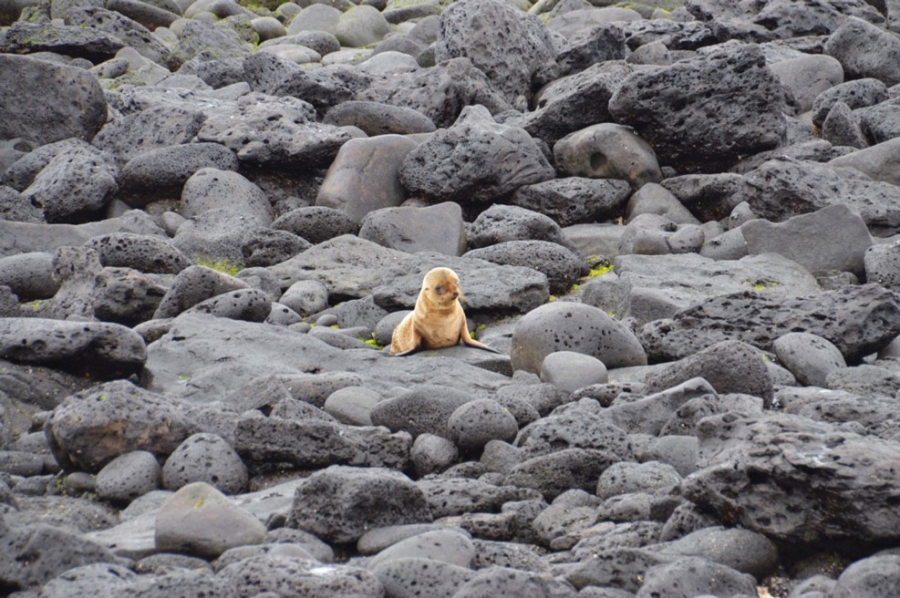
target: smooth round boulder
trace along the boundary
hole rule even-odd
[[[410,459],[417,476],[421,477],[433,473],[438,473],[446,469],[455,463],[459,452],[455,443],[443,437],[427,433],[419,435],[415,440],[410,451]]]
[[[518,431],[518,425],[514,416],[498,402],[491,399],[477,399],[461,406],[452,413],[448,421],[448,429],[450,437],[463,452],[473,452],[480,451],[489,440],[500,440],[510,442],[514,440]]]
[[[97,473],[95,486],[98,497],[115,502],[129,502],[158,488],[161,468],[155,456],[147,451],[134,451],[119,456],[106,465]]]
[[[519,320],[515,328],[512,339],[511,364],[514,370],[523,370],[537,374],[546,355],[558,351],[569,350],[593,356],[601,361],[610,369],[647,364],[647,356],[639,341],[631,331],[598,308],[580,303],[558,301],[545,304],[531,311]]]
[[[181,488],[160,507],[155,524],[155,541],[157,550],[163,552],[178,552],[208,558],[215,558],[231,548],[262,543],[267,529],[254,515],[239,507],[212,486],[203,482],[194,482]]]
[[[554,385],[566,392],[571,392],[593,384],[605,384],[608,380],[608,374],[606,366],[598,359],[592,356],[572,351],[557,351],[546,356],[541,364],[540,375],[541,380]]]
[[[833,343],[822,337],[814,334],[798,332],[783,335],[774,341],[773,348],[780,363],[792,373],[800,383],[807,385],[827,388],[827,378],[829,374],[839,369],[847,367],[846,361],[840,351]]]
[[[162,469],[162,482],[165,489],[176,490],[195,482],[204,482],[227,494],[237,494],[246,488],[249,477],[247,469],[243,462],[232,446],[219,435],[210,433],[197,433],[184,440],[169,456]]]
[[[558,141],[553,148],[554,161],[558,169],[571,176],[618,179],[629,181],[635,189],[648,182],[659,183],[663,178],[656,156],[651,146],[634,132],[632,128],[612,123],[600,123],[570,134]]]

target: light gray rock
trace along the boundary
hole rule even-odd
[[[860,119],[855,116],[847,104],[837,101],[831,108],[822,125],[822,137],[833,145],[850,147],[860,149],[870,146],[861,127]]]
[[[875,283],[892,290],[900,290],[900,270],[897,262],[900,257],[900,247],[893,243],[870,246],[864,254],[865,277],[868,282]]]
[[[592,384],[605,384],[608,380],[608,371],[602,361],[592,356],[572,351],[557,351],[547,355],[542,362],[540,370],[541,380],[554,385],[566,392],[572,392]]]
[[[727,566],[718,564],[699,557],[684,557],[668,564],[658,565],[647,570],[644,583],[636,595],[637,598],[649,598],[657,592],[675,598],[704,595],[752,595],[756,590],[756,581],[751,575],[741,573]]]
[[[548,216],[528,209],[513,205],[494,204],[478,216],[467,230],[468,247],[473,249],[513,240],[541,240],[557,243],[577,253],[576,247],[567,237],[556,222]]]
[[[420,477],[433,473],[439,473],[455,463],[459,454],[457,446],[454,442],[438,435],[427,433],[421,433],[415,440],[410,451],[410,458],[416,473]]]
[[[852,167],[863,172],[875,180],[895,184],[900,183],[900,178],[896,174],[896,167],[900,145],[900,139],[892,139],[830,160],[828,164],[838,167]]]
[[[780,362],[803,384],[825,388],[828,375],[832,372],[847,365],[844,358],[839,349],[827,340],[814,334],[799,332],[783,334],[773,344],[773,349]]]
[[[612,123],[601,123],[573,132],[559,140],[553,147],[554,162],[559,170],[568,175],[595,178],[606,178],[626,180],[636,189],[647,183],[658,183],[663,179],[653,148],[631,128]]]
[[[670,465],[655,461],[643,462],[645,463],[623,462],[612,465],[601,474],[597,486],[597,495],[604,499],[623,494],[638,492],[653,492],[659,489],[674,486],[680,483],[682,476]]]
[[[812,106],[812,120],[815,125],[821,127],[835,102],[844,102],[852,109],[856,109],[871,106],[883,102],[889,98],[885,84],[877,79],[869,78],[863,78],[841,83],[821,92],[816,98]]]
[[[350,386],[337,390],[326,399],[323,410],[331,415],[338,421],[347,425],[360,426],[372,426],[371,411],[382,398],[378,393],[363,387],[354,387]]]
[[[202,111],[185,103],[175,106],[157,105],[134,111],[106,124],[94,138],[93,145],[98,148],[114,156],[120,166],[124,166],[132,159],[145,152],[187,143],[199,132],[206,118]]]
[[[91,239],[86,245],[96,250],[103,267],[128,267],[146,273],[169,274],[177,274],[192,264],[190,259],[172,245],[168,239],[152,235],[142,235],[121,232],[98,236]]]
[[[236,172],[211,168],[202,168],[196,172],[185,182],[181,195],[182,214],[187,217],[196,216],[213,209],[229,209],[239,212],[246,217],[248,221],[267,226],[273,222],[272,208],[264,192],[257,186]]]
[[[844,72],[840,62],[831,56],[825,55],[811,55],[777,62],[769,65],[781,84],[791,91],[799,106],[800,112],[806,112],[812,109],[814,103],[819,94],[831,88],[844,82]]]
[[[409,253],[427,251],[459,256],[466,252],[466,231],[460,206],[452,202],[445,202],[429,207],[405,207],[383,208],[370,212],[363,218],[358,237],[372,241],[380,245]]]
[[[406,137],[398,135],[380,135],[373,138],[353,139],[342,145],[330,166],[316,198],[316,205],[341,210],[358,223],[370,212],[383,208],[397,207],[406,199],[407,194],[398,177],[398,173],[407,155],[417,147],[417,143]]]
[[[367,568],[371,570],[376,570],[380,564],[398,559],[416,557],[454,565],[465,568],[471,568],[476,553],[474,544],[468,534],[458,528],[448,527],[447,528],[427,531],[399,541],[381,551],[368,561]]]
[[[872,244],[872,239],[864,221],[845,205],[837,204],[812,213],[794,217],[782,223],[774,224],[762,219],[752,220],[742,225],[741,229],[751,255],[770,252],[776,252],[804,266],[813,274],[829,270],[849,271],[860,277],[864,274],[863,256]],[[822,239],[827,233],[829,241],[825,244]]]
[[[195,482],[181,488],[164,503],[157,516],[155,535],[156,544],[159,550],[188,553],[203,557],[215,558],[230,548],[261,543],[265,535],[265,526],[253,515],[246,510],[235,505],[213,487],[203,482]]]
[[[379,41],[390,32],[389,24],[382,14],[377,8],[365,5],[353,7],[341,14],[335,26],[335,35],[343,46],[360,48],[371,45]]]

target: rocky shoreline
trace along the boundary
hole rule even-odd
[[[694,597],[885,598],[900,588],[900,343],[900,3],[875,0],[653,0],[618,4],[601,0],[305,0],[280,4],[210,0],[0,0],[0,595],[22,598],[129,597],[563,598]],[[458,273],[472,334],[502,354],[461,346],[393,358],[388,351],[392,330],[414,304],[425,273],[440,265]]]

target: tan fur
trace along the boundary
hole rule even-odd
[[[468,333],[466,317],[459,301],[460,291],[458,275],[449,268],[440,267],[433,269],[426,274],[413,311],[404,318],[393,332],[390,351],[393,355],[409,353],[419,349],[436,349],[457,345],[461,339],[467,345],[493,351],[493,349],[471,338]]]

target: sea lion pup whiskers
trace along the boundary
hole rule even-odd
[[[390,351],[392,355],[405,355],[420,349],[434,349],[455,346],[461,340],[467,345],[498,353],[498,351],[471,338],[468,331],[466,317],[459,300],[461,294],[458,277],[452,269],[440,267],[429,271],[424,278],[413,312],[407,315],[393,331]]]

